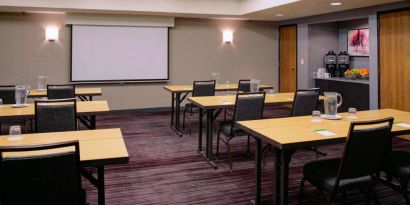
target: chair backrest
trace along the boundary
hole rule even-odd
[[[387,145],[388,147],[391,136],[391,130],[394,118],[387,118],[385,119],[362,122],[352,122],[350,126],[349,133],[345,147],[343,157],[340,165],[336,182],[336,188],[341,179],[349,179],[372,175],[381,171]]]
[[[62,100],[55,100],[35,101],[35,124],[36,132],[49,132],[68,131],[72,131],[77,130],[77,116],[76,99],[64,99]]]
[[[15,86],[11,85],[6,85],[8,86],[0,86],[0,97],[2,100],[4,105],[5,104],[15,104]]]
[[[235,127],[235,122],[240,121],[249,120],[253,120],[262,119],[263,115],[264,106],[265,98],[265,92],[260,92],[256,93],[237,93],[236,97],[236,101],[234,111],[232,124],[231,129],[231,133],[233,133],[234,125]]]
[[[215,94],[215,88],[216,82],[215,80],[212,80],[208,81],[194,81],[193,84],[193,89],[192,96],[196,97],[201,96],[214,96]]]
[[[77,205],[82,202],[80,162],[79,155],[79,144],[77,140],[71,142],[67,142],[55,144],[29,146],[21,147],[0,147],[0,204],[5,205],[35,204],[50,205],[60,204],[63,205]],[[54,152],[51,154],[44,154],[24,157],[13,155],[19,152],[30,152],[28,151]],[[66,151],[54,150],[62,148]]]
[[[47,85],[47,95],[48,99],[62,99],[75,98],[75,85],[73,84],[69,84],[65,85]]]
[[[236,91],[240,92],[244,92],[249,93],[250,91],[250,80],[239,80],[238,85],[238,90]]]
[[[313,88],[315,89],[311,89],[297,90],[295,91],[292,109],[291,114],[291,116],[300,116],[311,115],[313,110],[316,110],[319,97],[320,89],[318,88]]]

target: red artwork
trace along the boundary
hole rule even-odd
[[[349,55],[354,56],[369,56],[369,29],[354,29],[352,30],[348,30],[348,51]]]

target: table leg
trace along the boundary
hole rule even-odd
[[[252,204],[259,205],[261,204],[261,168],[261,160],[262,144],[261,139],[257,138],[255,138],[256,143],[255,158],[255,175],[256,179],[255,184],[255,197],[253,202],[251,202]]]
[[[105,205],[105,190],[104,173],[104,166],[98,166],[97,168],[98,186],[98,205]]]
[[[281,187],[281,156],[282,154],[280,149],[278,148],[276,148],[275,156],[274,173],[274,182],[273,186],[274,190],[274,197],[273,195],[274,203],[276,205],[280,204],[281,196],[281,191],[280,193]]]
[[[174,125],[175,109],[175,93],[172,93],[171,98],[171,127],[175,126]]]
[[[177,135],[181,137],[182,137],[182,133],[180,131],[180,111],[181,97],[181,93],[175,93],[175,116],[174,127],[172,127],[172,128]]]
[[[289,173],[289,165],[291,158],[291,157],[294,152],[293,150],[282,149],[281,158],[281,178],[280,183],[281,201],[280,205],[287,205],[288,203],[288,188],[289,177],[288,179]]]
[[[97,116],[93,115],[89,117],[91,118],[90,119],[91,129],[96,129],[96,117]]]
[[[198,152],[202,152],[202,135],[203,127],[202,123],[203,125],[202,118],[203,112],[202,108],[199,108],[199,125],[198,140]]]
[[[207,120],[206,127],[206,145],[205,156],[208,163],[215,169],[217,169],[217,165],[216,164],[213,160],[213,127],[214,115],[214,111],[213,109],[209,109],[207,110],[206,111],[206,116]]]

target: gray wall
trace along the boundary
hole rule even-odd
[[[204,80],[210,78],[210,73],[216,71],[221,73],[223,83],[227,80],[233,82],[245,78],[260,78],[263,83],[277,85],[278,62],[277,57],[277,26],[272,22],[191,19],[177,18],[175,22],[175,27],[170,29],[169,38],[169,52],[170,79],[169,83],[153,83],[97,85],[88,85],[88,87],[103,87],[103,96],[96,99],[107,99],[112,110],[147,108],[164,107],[170,107],[170,94],[163,89],[163,85],[180,84],[192,84],[192,80]],[[38,75],[48,75],[50,83],[68,83],[70,66],[70,27],[65,26],[65,15],[53,14],[38,14],[0,13],[0,84],[28,84],[35,88]],[[56,25],[61,28],[58,42],[45,42],[45,28],[49,25]],[[223,29],[230,29],[234,31],[234,42],[230,45],[222,44],[222,33]]]
[[[328,51],[332,50],[337,53],[339,46],[339,36],[338,25],[334,23],[321,23],[319,24],[312,24],[308,26],[308,35],[309,45],[308,43],[309,72],[310,76],[308,76],[309,82],[308,87],[314,87],[314,82],[312,77],[312,73],[316,71],[319,68],[325,68],[324,61],[324,56]]]

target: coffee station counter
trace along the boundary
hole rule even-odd
[[[353,107],[359,110],[369,110],[369,80],[359,79],[352,79],[340,77],[340,78],[335,77],[331,78],[314,78],[315,82],[315,87],[320,88],[322,96],[324,92],[336,92],[342,95],[343,99],[342,105],[339,109],[340,112],[347,112],[349,107]]]
[[[329,78],[314,78],[315,80],[317,79],[321,80],[338,81],[345,82],[356,83],[369,84],[369,80],[367,79],[353,79],[342,77],[331,77]]]

